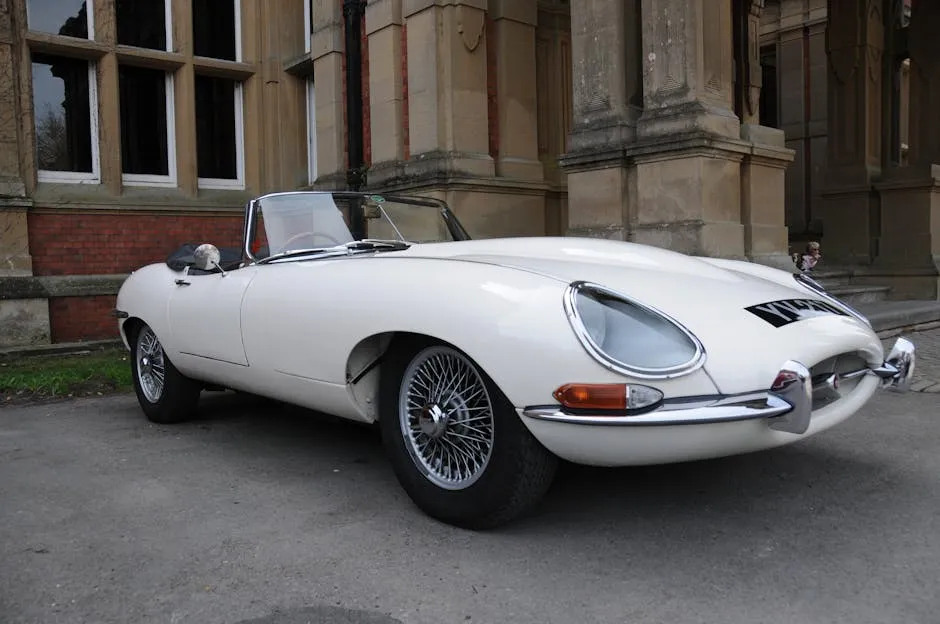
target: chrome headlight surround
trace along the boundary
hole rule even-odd
[[[631,377],[652,380],[665,380],[690,374],[703,366],[707,356],[703,344],[693,333],[672,317],[657,309],[609,288],[586,281],[575,281],[570,284],[565,291],[563,299],[565,312],[573,331],[584,348],[599,364],[612,371]],[[593,292],[619,301],[640,311],[655,317],[674,327],[688,340],[694,351],[692,357],[687,361],[677,365],[661,368],[649,368],[629,364],[611,356],[598,345],[590,335],[578,306],[578,295],[583,291]]]
[[[864,323],[869,327],[872,327],[870,320],[851,306],[832,295],[816,280],[803,273],[797,273],[793,275],[796,282],[806,289],[822,297],[829,303],[837,307],[856,319]]]

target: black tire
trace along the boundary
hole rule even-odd
[[[398,481],[415,504],[429,516],[452,525],[470,529],[493,528],[522,516],[541,499],[552,483],[559,461],[528,431],[505,396],[488,376],[461,351],[438,342],[420,339],[392,345],[381,375],[380,427],[385,448]],[[422,452],[412,440],[429,440],[428,432],[411,434],[405,432],[400,415],[400,396],[410,388],[421,393],[421,386],[408,385],[409,368],[436,355],[458,359],[444,360],[468,366],[456,378],[481,380],[492,416],[487,421],[475,416],[472,434],[491,441],[489,454],[474,480],[466,479],[467,484],[459,489],[449,489],[433,481],[444,479],[418,457]],[[436,412],[440,415],[445,410],[458,409],[452,422],[449,417],[442,418],[443,428],[434,432],[441,437],[424,448],[438,443],[443,447],[456,448],[452,443],[469,439],[461,435],[473,414],[485,414],[487,410],[458,396],[449,398],[444,408]],[[423,411],[423,424],[430,428],[439,426],[431,412]],[[475,447],[464,446],[464,453],[484,454],[485,443]],[[432,398],[429,404],[438,405],[441,401]],[[452,457],[470,457],[453,452]],[[457,401],[463,408],[453,408]],[[420,421],[412,420],[412,425],[417,426]]]
[[[200,384],[180,373],[165,354],[161,344],[152,329],[145,324],[141,324],[130,336],[132,378],[137,398],[142,410],[150,421],[160,424],[173,424],[182,422],[193,416],[196,410],[201,390]],[[164,374],[162,386],[158,391],[156,386],[148,385],[146,378],[153,379],[152,371],[159,371],[161,366]]]

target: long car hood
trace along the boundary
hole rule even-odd
[[[586,238],[562,237],[536,237],[474,240],[450,243],[416,245],[400,255],[410,257],[450,259],[492,264],[536,272],[564,281],[584,280],[596,282],[637,298],[678,317],[691,305],[695,307],[695,316],[700,317],[706,308],[714,307],[726,316],[730,306],[739,308],[771,300],[806,296],[795,283],[790,287],[714,265],[706,260],[655,247],[620,241]]]
[[[792,286],[718,266],[706,260],[659,248],[620,241],[567,237],[530,238],[485,239],[452,243],[416,245],[400,255],[411,257],[450,259],[486,263],[536,272],[566,282],[582,280],[598,283],[659,309],[677,320],[700,338],[709,354],[706,367],[725,392],[747,391],[767,386],[787,359],[797,359],[810,366],[832,355],[853,350],[865,351],[872,362],[881,357],[880,344],[869,328],[852,317],[830,315],[799,321],[778,328],[745,308],[790,299],[820,299],[792,282]]]

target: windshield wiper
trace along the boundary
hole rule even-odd
[[[343,245],[346,249],[353,250],[385,249],[396,250],[406,249],[410,247],[410,243],[399,241],[371,239],[362,239],[364,240],[354,241]]]
[[[282,252],[263,258],[257,261],[256,264],[264,264],[273,261],[296,256],[317,255],[333,252],[341,252],[345,250],[344,246],[337,246],[337,247],[310,249],[299,249]]]
[[[353,251],[382,249],[385,250],[401,250],[409,248],[412,244],[401,241],[382,240],[372,239],[362,239],[364,240],[355,241],[325,248],[305,249],[300,249],[281,252],[265,258],[258,260],[256,264],[262,264],[281,259],[298,256],[315,255],[340,252],[349,253]]]

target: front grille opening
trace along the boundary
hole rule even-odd
[[[859,352],[846,352],[828,358],[811,367],[810,371],[813,382],[813,394],[812,407],[813,411],[832,405],[851,393],[858,385],[869,369],[865,359]]]

